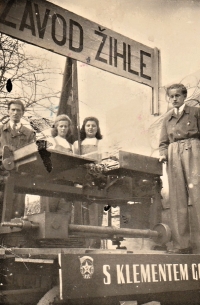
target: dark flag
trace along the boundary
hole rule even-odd
[[[67,140],[73,144],[74,140],[79,140],[79,113],[78,92],[78,86],[77,65],[77,61],[71,58],[67,57],[66,60],[65,68],[63,78],[62,90],[59,104],[58,109],[57,115],[63,114],[67,114],[70,118],[72,121],[72,127],[73,137]]]

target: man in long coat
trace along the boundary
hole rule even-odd
[[[167,88],[167,94],[174,108],[167,113],[163,121],[160,137],[159,149],[160,151],[160,162],[167,162],[169,190],[170,214],[173,244],[173,248],[167,252],[171,253],[178,253],[185,254],[192,253],[195,247],[200,252],[200,164],[200,108],[196,107],[190,107],[184,103],[187,96],[187,90],[185,86],[181,84],[174,84]],[[193,237],[191,241],[191,233]],[[194,235],[195,237],[195,245],[194,242]]]

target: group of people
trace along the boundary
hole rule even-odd
[[[51,143],[50,148],[58,151],[65,152],[70,152],[75,154],[82,155],[93,158],[99,161],[101,160],[101,150],[102,146],[101,143],[102,137],[99,125],[99,120],[95,117],[88,117],[84,119],[83,124],[80,131],[80,148],[77,140],[72,144],[70,140],[72,136],[72,132],[71,127],[72,127],[72,123],[69,117],[65,113],[57,116],[55,120],[54,125],[51,131],[52,139],[47,138]]]
[[[60,152],[79,154],[87,156],[100,161],[100,144],[102,137],[98,119],[94,117],[87,117],[84,121],[80,132],[81,144],[80,149],[77,140],[73,144],[69,142],[72,137],[72,131],[71,129],[72,123],[70,119],[67,115],[63,114],[56,117],[51,133],[52,137],[47,139],[50,143],[50,148]],[[2,154],[3,146],[8,146],[13,151],[19,148],[36,141],[36,137],[35,133],[32,129],[28,128],[21,123],[21,119],[23,116],[25,108],[21,100],[16,99],[9,102],[8,105],[8,112],[9,120],[7,123],[0,126],[0,149]],[[13,209],[12,218],[16,217],[20,217],[24,215],[24,206],[20,203],[24,200],[23,195],[17,194],[13,194]],[[71,211],[70,203],[63,198],[58,202],[47,200],[54,209],[58,204],[63,213]]]
[[[83,124],[80,131],[80,148],[77,141],[73,142],[73,146],[70,142],[72,136],[72,132],[71,127],[72,123],[69,117],[65,113],[57,116],[55,120],[54,125],[51,131],[52,138],[48,138],[48,141],[50,141],[51,146],[48,148],[61,152],[73,153],[94,159],[99,162],[101,161],[103,144],[102,146],[102,137],[99,125],[99,120],[95,117],[88,117],[84,119]],[[96,226],[102,222],[102,216],[103,212],[102,207],[95,203],[89,205],[85,202],[75,202],[78,208],[82,209],[83,214],[88,216],[83,217],[83,224],[91,225]],[[72,208],[72,203],[66,198],[46,198],[50,207],[50,211],[65,213],[70,221],[71,214]],[[86,240],[86,247],[95,248],[99,248],[101,243],[100,238],[91,238]],[[41,200],[45,200],[44,196]]]
[[[182,84],[174,84],[167,88],[167,94],[173,105],[173,109],[167,112],[162,124],[159,147],[160,153],[159,162],[167,162],[167,169],[169,184],[170,217],[172,233],[173,248],[169,249],[167,253],[184,254],[192,253],[196,246],[200,252],[200,202],[199,204],[200,193],[200,108],[188,106],[185,102],[187,95],[187,88]],[[68,140],[72,137],[72,132],[71,128],[72,124],[70,119],[67,115],[63,114],[57,116],[52,129],[51,148],[58,151],[83,155],[100,160],[101,158],[101,147],[102,137],[98,119],[94,117],[88,117],[84,119],[80,132],[80,148],[77,140],[73,144]],[[13,151],[36,140],[34,131],[22,125],[20,121],[24,113],[24,104],[19,100],[13,100],[8,103],[8,114],[10,118],[9,122],[0,126],[0,137],[1,151],[4,145],[8,145]]]
[[[65,152],[69,152],[89,156],[92,158],[97,158],[101,154],[100,147],[101,149],[100,141],[102,138],[98,119],[95,117],[88,117],[84,119],[80,132],[81,146],[79,150],[78,141],[75,141],[73,145],[68,140],[72,135],[72,131],[71,129],[72,123],[70,119],[67,115],[63,114],[57,116],[54,123],[51,133],[52,137],[50,141],[51,143],[51,148],[60,151]],[[0,125],[0,147],[2,153],[3,146],[8,145],[11,150],[15,150],[28,144],[36,140],[35,132],[29,128],[25,127],[20,121],[24,113],[24,104],[19,100],[13,100],[8,103],[8,109],[9,121],[5,124]]]

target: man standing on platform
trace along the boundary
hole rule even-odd
[[[187,106],[184,102],[187,96],[187,90],[185,86],[181,84],[174,84],[167,88],[167,94],[174,108],[167,113],[163,121],[160,137],[159,149],[160,153],[160,162],[167,162],[169,186],[169,195],[171,227],[172,231],[173,249],[167,251],[169,253],[188,254],[193,252],[194,248],[194,244],[197,251],[200,251],[200,206],[199,202],[200,194],[200,108]],[[193,237],[195,240],[195,245],[194,242]]]
[[[35,132],[32,130],[22,125],[20,121],[23,115],[25,110],[24,105],[20,100],[16,99],[9,102],[8,105],[8,114],[10,119],[7,123],[0,126],[0,155],[2,152],[3,146],[7,145],[13,151],[17,149],[35,141]],[[23,216],[24,210],[24,195],[15,194],[13,202],[13,217],[19,217]]]
[[[10,118],[9,122],[0,126],[0,138],[1,152],[4,145],[9,145],[10,149],[15,150],[23,146],[35,141],[35,132],[30,129],[22,125],[20,121],[24,113],[25,107],[24,109],[24,104],[19,100],[13,100],[8,103],[8,114]]]

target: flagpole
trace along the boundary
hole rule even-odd
[[[77,61],[75,60],[73,60],[73,67],[72,71],[73,75],[72,79],[73,95],[73,99],[76,111],[76,120],[77,126],[76,124],[77,132],[78,148],[78,152],[80,156],[81,154],[81,148],[80,131],[80,121],[79,108],[79,104],[78,87],[78,78]]]
[[[80,135],[80,127],[79,108],[78,87],[78,78],[77,65],[77,61],[68,57],[67,56],[66,60],[64,72],[63,77],[62,89],[61,91],[60,102],[59,102],[57,115],[63,114],[67,114],[70,118],[72,121],[72,125],[73,135],[76,141],[77,139],[78,141],[78,148],[79,154],[81,154]]]

